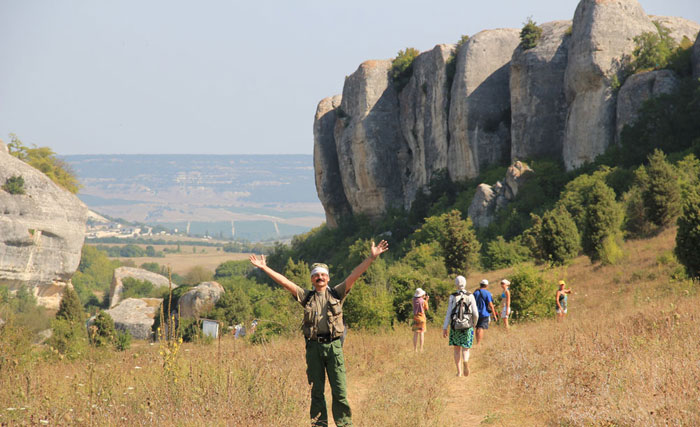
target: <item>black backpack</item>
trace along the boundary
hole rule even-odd
[[[453,294],[455,303],[451,315],[451,325],[453,330],[466,330],[473,327],[472,316],[472,309],[468,297],[470,294],[467,292],[461,292]]]

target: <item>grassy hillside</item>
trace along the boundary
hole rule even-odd
[[[559,325],[552,319],[516,324],[507,332],[501,325],[490,327],[480,348],[472,349],[471,376],[455,379],[451,350],[440,335],[439,324],[428,325],[425,353],[413,354],[409,326],[403,324],[391,331],[372,333],[352,330],[345,345],[351,401],[356,425],[389,425],[416,426],[489,424],[494,425],[697,425],[700,421],[700,343],[697,338],[700,300],[697,282],[671,279],[680,268],[670,254],[674,244],[673,229],[652,239],[625,242],[625,259],[616,266],[591,265],[587,257],[579,257],[569,266],[543,271],[552,283],[563,276],[572,287],[567,320]],[[261,346],[228,337],[210,345],[184,343],[178,350],[173,370],[165,369],[159,344],[135,343],[130,350],[120,353],[89,349],[83,360],[69,361],[43,353],[40,357],[26,358],[19,353],[8,328],[0,328],[0,424],[88,424],[105,425],[149,423],[168,425],[308,425],[308,388],[305,378],[303,338],[279,338]],[[484,274],[491,281],[510,274],[510,269]],[[469,277],[470,285],[483,276],[477,272]]]

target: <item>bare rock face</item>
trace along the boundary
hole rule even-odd
[[[413,74],[409,82],[399,95],[401,132],[408,147],[408,162],[406,173],[402,174],[405,200],[404,204],[409,206],[415,198],[416,192],[425,187],[430,181],[436,171],[447,168],[447,161],[449,137],[448,120],[450,89],[447,73],[447,64],[451,57],[454,61],[454,45],[442,44],[429,51],[421,53],[413,62]]]
[[[341,96],[337,95],[322,100],[318,105],[314,121],[314,162],[315,180],[318,196],[324,208],[327,225],[331,228],[337,227],[337,219],[351,214],[352,210],[349,204],[343,188],[334,133],[335,126],[337,119],[337,110],[341,103]]]
[[[652,21],[670,30],[670,36],[679,44],[683,41],[684,37],[688,39],[692,42],[694,42],[700,30],[700,25],[693,21],[679,17],[655,16],[651,15],[650,17]]]
[[[407,151],[399,130],[399,105],[396,91],[390,82],[389,73],[391,60],[371,60],[362,63],[356,71],[345,80],[341,104],[335,129],[338,159],[344,191],[354,214],[365,214],[371,219],[378,218],[391,207],[405,207],[401,176],[405,172]]]
[[[565,78],[567,100],[569,105],[563,149],[563,160],[568,171],[591,161],[605,150],[614,141],[615,125],[615,95],[611,86],[613,79],[621,69],[621,59],[632,52],[634,48],[634,37],[643,33],[657,30],[636,0],[582,0],[577,7],[574,17]]]
[[[700,78],[700,33],[695,41],[692,52],[692,56],[693,78]]]
[[[498,182],[493,186],[483,183],[479,185],[468,211],[468,215],[471,219],[475,227],[486,227],[494,220],[497,210],[504,208],[511,201],[517,196],[519,189],[523,185],[529,174],[533,172],[531,168],[519,161],[517,161],[507,169],[506,175],[503,182]]]
[[[20,176],[24,179],[24,194],[12,194],[0,188],[0,284],[8,285],[12,289],[28,287],[38,299],[39,304],[52,308],[58,308],[63,288],[69,281],[79,264],[84,238],[88,209],[75,195],[55,184],[44,174],[8,153],[3,143],[0,152],[0,185],[5,184],[8,178]]]
[[[152,283],[157,288],[161,287],[168,288],[169,286],[169,279],[163,276],[143,269],[131,267],[119,267],[115,269],[110,289],[110,307],[114,307],[119,304],[124,288],[123,279],[127,278],[131,278]],[[173,282],[172,287],[174,288],[178,286]]]
[[[567,109],[564,80],[568,57],[568,48],[572,21],[556,21],[542,24],[542,37],[534,48],[524,50],[520,45],[515,51],[512,58],[510,71],[511,129],[511,160],[545,156],[551,158],[560,159],[564,137]]]
[[[152,338],[152,328],[154,321],[156,311],[163,301],[159,298],[128,298],[106,311],[112,318],[115,324],[115,329],[129,332],[133,338],[143,340],[148,340]]]
[[[646,100],[664,94],[673,92],[678,86],[680,82],[678,78],[674,72],[670,70],[657,70],[633,75],[626,79],[618,94],[617,105],[616,137],[618,142],[620,141],[620,135],[625,125],[632,125],[638,117],[638,111]]]
[[[518,29],[496,29],[483,31],[470,38],[460,49],[457,56],[456,70],[451,92],[451,100],[449,117],[450,145],[448,151],[448,171],[453,181],[476,177],[482,167],[507,161],[510,154],[510,96],[509,87],[511,58],[520,41]]]
[[[199,318],[200,315],[212,309],[225,291],[219,283],[215,282],[203,282],[180,297],[179,302],[180,316],[186,318]]]

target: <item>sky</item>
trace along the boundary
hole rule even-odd
[[[0,138],[9,143],[9,133],[15,133],[26,145],[49,146],[59,155],[78,154],[313,154],[313,119],[317,104],[323,98],[342,93],[343,82],[364,60],[394,58],[399,50],[412,46],[424,52],[441,43],[454,43],[462,36],[493,28],[521,28],[529,15],[537,22],[572,19],[578,1],[562,0],[419,1],[411,0],[314,0],[286,1],[191,0],[0,0]],[[680,16],[700,23],[700,3],[696,0],[640,0],[646,14]]]

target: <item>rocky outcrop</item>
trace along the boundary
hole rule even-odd
[[[448,153],[448,169],[450,177],[454,180],[476,177],[482,167],[507,162],[510,154],[510,96],[509,87],[511,58],[520,41],[519,36],[520,31],[515,29],[484,30],[470,38],[459,50],[456,61],[456,71],[452,87],[449,120],[450,142]]]
[[[225,291],[219,283],[215,282],[203,282],[194,288],[183,294],[179,299],[179,303],[180,316],[184,318],[199,318],[200,315],[212,309]]]
[[[12,289],[23,287],[30,289],[37,298],[39,303],[50,308],[58,308],[63,288],[77,269],[80,259],[87,217],[87,207],[73,194],[57,185],[41,172],[7,153],[5,145],[0,142],[0,185],[5,184],[8,178],[19,176],[24,180],[24,194],[11,194],[7,191],[0,189],[0,284],[8,285]]]
[[[341,103],[341,95],[323,99],[318,105],[314,121],[314,161],[315,181],[318,195],[325,211],[327,225],[334,229],[337,225],[337,219],[351,214],[352,210],[345,195],[342,182],[334,133],[335,126],[338,116],[338,108]]]
[[[651,15],[650,17],[652,21],[666,28],[670,31],[670,35],[679,45],[686,37],[691,43],[694,42],[700,30],[700,26],[699,24],[687,19],[679,17],[655,16]]]
[[[163,301],[159,298],[127,298],[114,307],[105,311],[114,319],[115,328],[122,331],[128,331],[134,339],[149,340],[153,337],[152,328],[156,311]]]
[[[621,132],[625,125],[632,125],[636,120],[638,116],[638,112],[646,100],[664,94],[673,92],[678,86],[680,82],[675,73],[669,70],[659,70],[632,75],[626,79],[618,94],[617,103],[616,138],[619,143]]]
[[[432,50],[420,54],[413,62],[413,73],[409,82],[399,95],[401,133],[408,147],[407,155],[408,163],[403,174],[404,204],[408,206],[414,200],[416,192],[426,187],[436,171],[447,168],[447,155],[449,140],[448,118],[450,95],[450,87],[447,70],[448,61],[454,60],[454,45],[436,45]]]
[[[570,41],[571,21],[557,21],[542,24],[542,36],[535,48],[524,50],[520,45],[515,51],[511,60],[510,75],[511,125],[511,160],[540,157],[561,158],[565,128],[567,108],[564,84],[564,80],[568,57],[568,46]]]
[[[700,78],[700,33],[694,43],[692,52],[692,56],[693,78]]]
[[[634,48],[634,37],[645,32],[657,30],[636,0],[582,0],[577,7],[574,17],[565,78],[567,100],[569,104],[563,148],[563,160],[568,171],[591,161],[605,150],[614,141],[615,125],[615,94],[611,86],[614,79],[621,70],[621,59],[632,52]]]
[[[143,269],[131,267],[119,267],[115,269],[110,289],[110,307],[114,307],[119,304],[124,289],[123,280],[126,278],[132,278],[137,280],[150,282],[156,288],[167,288],[170,286],[168,278],[161,275]],[[176,283],[171,285],[173,288],[177,287]]]
[[[503,182],[498,182],[493,186],[483,183],[478,186],[476,193],[468,210],[468,215],[471,219],[475,227],[486,227],[494,220],[496,211],[504,207],[515,198],[529,174],[533,172],[529,167],[522,162],[518,161],[508,168]]]
[[[402,178],[407,162],[407,151],[399,130],[399,105],[396,91],[390,82],[389,73],[391,60],[372,60],[362,63],[354,73],[346,78],[335,128],[335,138],[340,169],[344,192],[354,214],[363,214],[373,219],[379,217],[391,207],[404,207]]]

